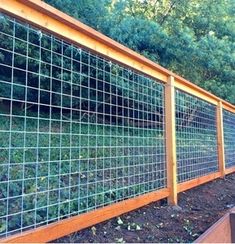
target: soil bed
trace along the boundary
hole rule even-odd
[[[140,209],[123,215],[119,218],[115,218],[79,232],[66,236],[53,242],[64,242],[68,243],[79,242],[143,242],[192,242],[222,216],[231,208],[235,206],[235,174],[231,174],[224,179],[219,179],[198,187],[179,194],[179,207],[171,207],[167,206],[166,201],[159,201],[146,206]]]

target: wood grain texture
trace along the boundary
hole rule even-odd
[[[227,174],[225,175],[230,174],[235,172],[235,166],[228,168],[225,169],[225,174]]]
[[[177,205],[177,178],[176,145],[176,136],[175,115],[175,96],[174,77],[170,76],[167,83],[165,87],[165,124],[166,124],[165,128],[166,132],[165,131],[166,141],[166,152],[167,174],[167,182],[170,193],[168,200],[169,204],[173,205]]]
[[[215,172],[217,173],[212,173],[208,175],[203,176],[198,178],[193,179],[189,181],[183,182],[179,184],[178,185],[178,192],[182,192],[195,187],[203,184],[218,178],[221,176],[220,172]]]
[[[204,233],[194,242],[196,243],[232,243],[231,233],[230,214],[231,213],[228,213],[218,221]]]
[[[217,106],[217,126],[217,144],[218,152],[219,170],[220,174],[221,172],[221,177],[224,177],[225,175],[225,160],[224,143],[224,138],[223,121],[223,110],[222,103],[220,100]]]
[[[196,243],[234,243],[235,239],[235,208],[232,208],[220,219],[205,232],[194,242]]]

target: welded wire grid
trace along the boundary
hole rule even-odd
[[[235,114],[231,112],[224,109],[223,110],[223,118],[224,136],[224,141],[225,159],[225,167],[228,168],[234,166],[235,166]]]
[[[74,45],[69,44],[62,40],[4,15],[1,17],[0,28],[0,187],[0,238],[5,236],[28,229],[47,224],[72,215],[76,215],[96,208],[158,189],[166,187],[165,147],[164,136],[164,85]]]
[[[218,171],[217,139],[216,116],[216,106],[184,92],[180,90],[176,89],[176,122],[177,160],[178,182],[182,182]]]

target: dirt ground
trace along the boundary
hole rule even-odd
[[[123,215],[118,218],[114,218],[110,220],[54,241],[55,242],[71,243],[78,242],[96,242],[100,243],[107,242],[114,242],[118,243],[131,242],[192,242],[207,229],[228,211],[228,209],[235,206],[235,174],[231,174],[224,179],[219,179],[198,187],[179,194],[179,207],[171,207],[166,205],[166,200],[159,201],[148,205],[142,208]]]

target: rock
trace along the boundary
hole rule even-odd
[[[184,210],[178,205],[176,205],[171,207],[173,211],[175,211],[180,212]]]
[[[119,231],[120,229],[121,231],[121,227],[119,226],[115,227],[115,229]]]
[[[122,219],[119,217],[117,219],[117,223],[120,225],[124,224],[123,223]]]
[[[228,208],[233,208],[235,205],[233,204],[229,204],[225,206]]]

